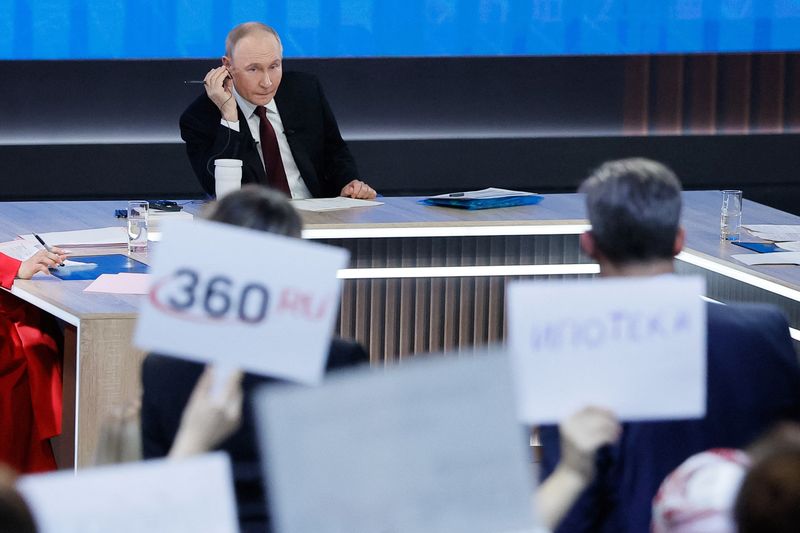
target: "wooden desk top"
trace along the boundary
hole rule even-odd
[[[335,229],[444,227],[451,228],[480,225],[486,226],[501,225],[530,225],[569,224],[586,225],[585,212],[582,195],[573,194],[550,194],[540,204],[497,209],[469,210],[430,206],[419,204],[420,197],[396,197],[378,198],[385,204],[380,206],[357,208],[347,210],[320,212],[301,212],[306,230]]]
[[[413,230],[421,231],[440,230],[436,235],[457,236],[476,228],[488,228],[501,235],[508,231],[514,233],[550,233],[555,227],[558,233],[575,234],[582,232],[587,226],[582,196],[577,194],[550,194],[538,205],[488,210],[468,211],[420,205],[416,197],[381,198],[385,205],[338,211],[301,213],[306,228],[305,235],[312,238],[378,237],[387,232],[386,236],[403,236]],[[725,267],[779,284],[799,293],[796,299],[800,302],[800,267],[792,266],[747,267],[730,258],[732,254],[750,252],[718,239],[720,199],[719,191],[684,192],[683,223],[687,230],[686,253]],[[124,225],[124,220],[113,218],[114,209],[126,208],[126,201],[92,201],[88,202],[0,202],[0,241],[12,240],[20,234]],[[66,281],[38,276],[35,280],[16,282],[12,292],[72,323],[82,318],[119,317],[134,317],[140,297],[82,293],[86,281]],[[800,224],[800,218],[763,205],[745,200],[743,208],[743,222],[751,224]],[[187,211],[197,213],[201,206],[196,203],[186,204]],[[125,250],[115,249],[114,254]]]

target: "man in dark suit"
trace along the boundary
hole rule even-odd
[[[222,59],[223,66],[211,70],[204,79],[205,92],[190,105],[180,118],[180,128],[194,172],[207,193],[214,195],[214,161],[218,159],[242,159],[242,183],[260,183],[279,190],[294,198],[345,196],[370,200],[376,196],[375,191],[360,179],[354,159],[341,136],[334,116],[317,79],[309,74],[282,71],[282,46],[276,30],[261,23],[249,22],[235,27],[226,38],[226,54]]]
[[[146,357],[142,369],[142,407],[141,414],[143,454],[145,458],[164,457],[170,452],[178,432],[184,410],[203,370],[203,365],[191,361],[151,354]],[[241,427],[217,447],[231,456],[241,531],[268,531],[269,515],[266,505],[252,408],[249,401],[253,391],[261,384],[278,381],[270,378],[246,374],[242,384],[244,395]],[[282,235],[299,238],[302,224],[300,218],[284,196],[264,187],[248,185],[213,204],[206,216],[210,220]],[[358,343],[335,338],[331,344],[326,366],[326,371],[368,363],[369,357]],[[269,350],[265,346],[265,357]]]
[[[597,457],[596,478],[583,493],[556,531],[567,532],[646,532],[650,530],[652,500],[663,478],[691,455],[715,447],[742,448],[777,421],[785,419],[800,420],[800,371],[785,318],[777,308],[765,305],[723,305],[709,302],[707,309],[707,410],[705,418],[694,420],[625,423],[618,443],[600,450]],[[677,176],[661,164],[643,159],[629,159],[603,164],[580,188],[586,195],[587,210],[592,229],[581,236],[582,249],[600,264],[601,276],[646,276],[673,275],[675,258],[684,244],[684,230],[680,227],[681,189]],[[547,477],[559,460],[558,428],[545,427],[540,430],[543,449],[542,476]]]

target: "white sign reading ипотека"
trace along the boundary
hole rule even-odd
[[[509,338],[520,415],[523,422],[531,424],[554,423],[589,405],[611,409],[621,420],[647,420],[696,418],[704,416],[706,405],[706,321],[705,304],[700,297],[704,291],[704,280],[697,277],[659,276],[660,277],[601,279],[561,282],[516,282],[508,288]]]
[[[151,267],[152,279],[151,288],[141,307],[134,340],[140,349],[206,362],[212,362],[260,374],[311,384],[319,383],[323,375],[339,301],[340,283],[336,276],[337,270],[346,266],[350,254],[343,249],[208,221],[167,221],[164,227],[162,240],[155,251]]]

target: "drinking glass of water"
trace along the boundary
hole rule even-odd
[[[740,229],[742,217],[742,190],[722,190],[722,201],[720,225],[720,239],[730,241],[738,241],[740,237]]]
[[[129,253],[146,253],[148,241],[148,213],[149,205],[147,201],[128,201],[128,215],[127,219],[128,231],[128,245]]]

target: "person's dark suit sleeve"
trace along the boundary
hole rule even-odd
[[[159,379],[158,360],[151,355],[146,358],[142,367],[142,396],[141,419],[142,453],[145,459],[166,456],[172,443],[170,438],[168,438],[161,423],[159,395],[160,389]]]
[[[334,195],[338,195],[346,184],[355,179],[361,179],[354,159],[346,143],[342,138],[336,119],[319,82],[315,79],[323,113],[323,128],[325,156],[324,161],[324,174],[333,184],[333,190],[329,191]]]
[[[326,371],[336,370],[337,369],[351,367],[369,363],[369,356],[360,343],[354,341],[337,338],[332,338],[326,366]]]
[[[241,131],[241,127],[249,127],[241,120],[239,121],[240,131],[238,132],[221,124],[221,116],[217,108],[205,95],[201,95],[197,100],[190,105],[180,118],[179,124],[182,138],[185,142],[187,154],[194,172],[205,191],[210,195],[215,194],[214,169],[213,160],[220,158],[240,159],[241,146],[244,139]]]

